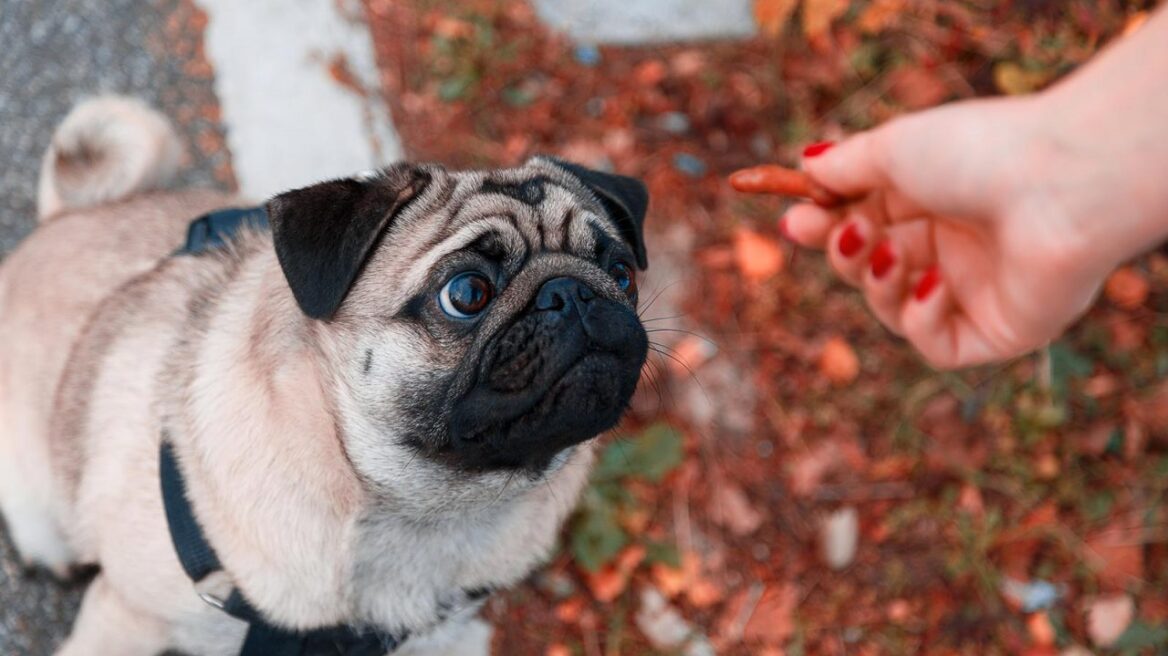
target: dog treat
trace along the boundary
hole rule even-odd
[[[807,198],[819,205],[828,208],[839,206],[847,200],[811,180],[805,172],[771,164],[757,166],[737,171],[731,174],[729,178],[730,183],[735,190],[748,193],[762,193]]]

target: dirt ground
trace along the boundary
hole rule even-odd
[[[1153,254],[1132,263],[1110,280],[1100,301],[1073,331],[1038,355],[959,374],[936,374],[871,318],[857,295],[832,277],[819,254],[797,253],[776,234],[781,202],[738,196],[724,182],[729,171],[761,162],[797,163],[801,146],[877,124],[905,112],[960,98],[1032,92],[1052,83],[1141,21],[1153,2],[947,2],[932,0],[756,0],[762,33],[751,41],[634,48],[575,45],[541,27],[526,2],[366,0],[387,91],[409,156],[455,166],[508,165],[537,153],[551,153],[643,178],[651,188],[650,269],[641,285],[655,350],[631,418],[606,444],[601,466],[550,567],[527,585],[490,603],[498,654],[1002,654],[1165,653],[1168,638],[1168,258]]]

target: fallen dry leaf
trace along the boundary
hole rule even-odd
[[[752,283],[759,283],[774,277],[782,271],[784,265],[783,252],[777,240],[767,237],[747,228],[739,228],[734,234],[734,256],[736,265],[743,278]]]
[[[1032,613],[1027,620],[1027,630],[1033,643],[1040,647],[1046,647],[1053,646],[1056,638],[1056,633],[1047,613],[1043,611]]]
[[[1122,36],[1127,37],[1145,24],[1148,18],[1148,11],[1139,11],[1128,16],[1122,31]]]
[[[715,623],[714,644],[720,651],[724,651],[731,645],[738,643],[742,638],[742,634],[749,618],[748,613],[753,613],[753,608],[758,599],[755,595],[761,593],[751,589],[742,589],[735,593],[727,602]]]
[[[686,593],[686,598],[693,607],[698,608],[707,608],[720,602],[724,597],[724,592],[722,587],[705,577],[700,577],[689,587]]]
[[[972,484],[966,483],[962,487],[959,493],[957,503],[958,508],[966,512],[975,517],[981,517],[984,513],[984,503],[982,495],[978,487]]]
[[[712,521],[740,537],[752,534],[762,525],[765,515],[752,504],[741,486],[726,478],[719,477],[710,498],[708,510]]]
[[[623,593],[626,588],[634,570],[644,559],[646,551],[642,545],[633,545],[626,548],[617,558],[615,562],[594,573],[589,574],[587,578],[589,587],[595,599],[605,603],[613,601]]]
[[[1111,346],[1116,352],[1123,353],[1131,352],[1146,344],[1147,335],[1146,326],[1139,322],[1127,320],[1121,316],[1107,323],[1111,339]]]
[[[554,612],[557,619],[561,622],[567,624],[573,624],[578,621],[585,606],[585,602],[582,598],[576,597],[558,604],[555,608]]]
[[[1130,420],[1137,423],[1154,437],[1161,438],[1168,438],[1168,382],[1164,382],[1155,387],[1149,395],[1125,403],[1125,413]]]
[[[681,565],[678,569],[662,563],[655,563],[650,570],[651,575],[657,587],[667,598],[671,599],[686,590],[695,581],[699,578],[701,571],[701,558],[692,551],[686,551],[680,555]]]
[[[912,608],[908,601],[904,599],[896,599],[889,603],[887,609],[887,616],[889,620],[897,624],[904,624],[912,615]]]
[[[874,34],[882,31],[892,25],[896,19],[904,10],[905,0],[874,0],[867,5],[856,22],[861,31],[870,34]]]
[[[775,646],[781,646],[790,638],[794,631],[793,612],[799,600],[799,590],[795,585],[787,583],[775,588],[768,588],[759,601],[744,630],[744,638],[749,641],[759,641]]]
[[[1026,70],[1016,63],[1012,62],[998,62],[993,69],[993,76],[995,84],[1000,91],[1010,95],[1022,95],[1030,93],[1040,88],[1047,80],[1048,76],[1044,73]]]
[[[855,352],[847,342],[839,336],[830,338],[825,344],[819,358],[819,367],[822,374],[829,380],[837,385],[845,385],[855,380],[860,370],[859,360]]]
[[[1140,528],[1128,526],[1121,522],[1116,522],[1086,539],[1086,560],[1097,572],[1102,582],[1115,588],[1123,588],[1134,578],[1142,578],[1144,573],[1143,548]]]
[[[762,33],[772,37],[779,35],[797,6],[799,0],[754,0],[753,12],[756,23]]]
[[[919,109],[936,105],[946,99],[950,92],[947,84],[933,71],[917,66],[902,66],[889,75],[889,92],[900,104],[909,109]]]
[[[830,28],[833,21],[844,13],[850,4],[849,0],[804,0],[803,7],[803,29],[805,36],[809,39],[815,39],[826,34]]]
[[[1134,616],[1134,604],[1132,598],[1126,594],[1120,594],[1096,599],[1090,602],[1087,609],[1088,634],[1095,645],[1105,647],[1112,645],[1124,632],[1130,624]]]
[[[1133,310],[1142,306],[1146,301],[1150,291],[1150,284],[1144,275],[1132,267],[1122,267],[1114,272],[1106,281],[1105,294],[1109,301],[1121,308],[1127,310]]]
[[[807,496],[814,492],[824,477],[843,462],[843,455],[838,444],[830,442],[822,442],[809,451],[800,452],[795,455],[790,464],[790,477],[792,492],[799,496]]]

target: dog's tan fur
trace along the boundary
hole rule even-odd
[[[227,251],[170,258],[192,217],[238,202],[215,192],[141,193],[166,179],[148,175],[118,188],[133,172],[65,178],[48,165],[41,187],[54,190],[44,215],[56,217],[42,225],[0,268],[0,506],[20,554],[61,574],[79,562],[101,564],[63,654],[153,654],[170,648],[197,655],[237,652],[247,627],[199,601],[177,560],[163,516],[158,479],[159,436],[164,430],[179,454],[194,511],[229,574],[216,581],[220,594],[235,586],[271,620],[293,628],[357,622],[411,633],[402,653],[465,654],[485,651],[488,633],[471,619],[480,604],[465,591],[511,585],[544,559],[587,478],[593,450],[586,443],[564,453],[544,476],[527,479],[498,472],[458,476],[388,440],[383,425],[394,417],[368,416],[365,408],[404,374],[386,364],[450,365],[406,326],[384,320],[406,300],[432,258],[470,242],[499,213],[462,203],[469,218],[449,233],[426,233],[438,222],[423,220],[481,183],[482,173],[442,178],[417,204],[412,242],[381,249],[370,261],[338,317],[327,324],[306,318],[290,294],[267,232],[247,233]],[[563,216],[561,250],[588,244],[596,228],[615,233],[591,204],[556,188],[543,214]],[[622,292],[598,270],[588,270],[570,257],[550,253],[536,256],[513,285],[518,295],[548,273],[573,268],[614,299]],[[140,107],[120,117],[118,130],[145,133],[124,143],[150,143],[160,117]],[[514,208],[514,239],[542,216]],[[126,153],[107,145],[95,155],[104,167],[113,165]],[[167,167],[173,144],[155,144],[155,164]],[[363,358],[378,384],[372,387],[354,374]],[[535,160],[524,170],[555,177],[563,174]],[[87,106],[81,112],[108,117],[102,107]],[[70,130],[92,128],[77,118]]]

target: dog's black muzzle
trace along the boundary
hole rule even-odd
[[[450,446],[459,465],[472,469],[522,468],[538,472],[546,468],[555,455],[612,427],[619,421],[634,391],[648,351],[647,335],[631,307],[597,294],[583,282],[573,277],[558,277],[543,283],[526,311],[492,340],[484,351],[473,387],[456,403],[451,423]]]

